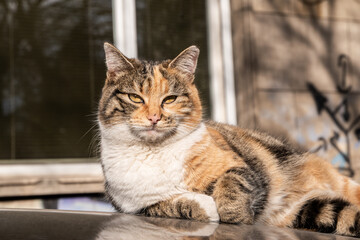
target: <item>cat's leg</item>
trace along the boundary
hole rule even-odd
[[[263,210],[267,201],[267,199],[269,188],[268,182],[261,175],[257,174],[249,168],[245,167],[237,167],[229,170],[217,180],[213,187],[212,196],[214,197],[218,210],[221,222],[234,223],[238,223],[253,224],[258,216]]]
[[[159,202],[144,209],[143,213],[148,216],[159,217],[163,217],[180,218],[191,219],[201,221],[210,221],[217,222],[219,221],[219,217],[214,199],[210,196],[198,193],[189,192],[182,194],[176,196],[171,199]]]
[[[343,235],[360,237],[360,212],[357,206],[342,198],[329,193],[330,194],[323,194],[320,196],[310,198],[298,205],[297,210],[293,213],[292,222],[289,226],[290,227],[313,230],[326,233],[333,233]]]

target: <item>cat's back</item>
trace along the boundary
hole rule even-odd
[[[217,143],[220,137],[229,147],[233,151],[243,158],[256,158],[260,160],[261,156],[269,156],[265,159],[272,160],[278,165],[282,165],[284,167],[287,165],[296,165],[300,163],[300,158],[308,153],[300,148],[294,147],[284,139],[280,139],[272,136],[263,131],[259,131],[241,128],[239,127],[207,120],[206,125],[209,133]]]

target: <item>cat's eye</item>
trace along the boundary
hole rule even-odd
[[[174,96],[169,96],[164,99],[162,103],[165,104],[169,104],[174,102],[177,98],[177,96],[173,95]]]
[[[128,94],[129,99],[133,102],[136,103],[144,103],[144,101],[139,95],[135,94]]]

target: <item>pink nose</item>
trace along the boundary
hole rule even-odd
[[[148,117],[147,117],[149,121],[153,124],[155,124],[159,121],[160,121],[161,118],[162,117],[156,114],[153,115],[148,115]]]

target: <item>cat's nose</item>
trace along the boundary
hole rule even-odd
[[[155,114],[151,115],[148,115],[147,117],[150,122],[155,125],[157,122],[161,120],[161,115]]]

